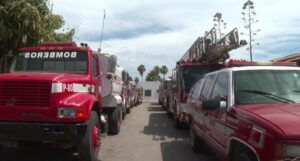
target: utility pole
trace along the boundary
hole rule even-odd
[[[101,53],[101,48],[102,44],[103,34],[105,22],[106,12],[104,8],[103,12],[104,11],[103,17],[102,28],[100,42],[100,46],[98,50],[99,53]]]
[[[246,49],[249,50],[250,54],[250,60],[252,63],[253,59],[253,52],[252,54],[253,47],[252,45],[255,40],[254,38],[260,30],[253,30],[253,24],[259,22],[259,21],[255,19],[256,13],[254,10],[254,4],[251,0],[247,0],[247,2],[245,2],[242,9],[245,10],[242,13],[243,16],[242,19],[246,24],[246,26],[243,26],[248,30],[248,34],[244,34],[242,31],[241,35],[248,35],[249,37],[249,48]],[[259,45],[259,43],[256,43],[256,45]]]
[[[213,21],[215,22],[214,26],[216,29],[219,35],[219,39],[221,39],[223,35],[222,31],[221,27],[222,28],[223,25],[223,29],[226,29],[226,24],[222,18],[222,13],[217,12],[214,16],[214,17]]]

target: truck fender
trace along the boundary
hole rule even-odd
[[[57,107],[61,107],[65,106],[70,107],[74,107],[83,108],[86,117],[85,118],[87,121],[90,117],[91,112],[96,104],[97,109],[99,113],[101,112],[101,105],[97,100],[95,96],[88,93],[75,93],[71,95],[63,98],[63,99],[59,101],[59,106]]]
[[[117,107],[118,105],[122,105],[122,98],[118,95],[113,95],[105,97],[102,99],[102,106],[105,107]]]

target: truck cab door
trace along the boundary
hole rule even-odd
[[[99,57],[95,55],[93,55],[92,58],[92,78],[91,78],[94,85],[94,92],[96,99],[100,102],[99,100],[101,100],[101,81],[100,68]]]
[[[216,101],[217,106],[216,108],[211,110],[205,111],[205,123],[207,128],[209,129],[207,135],[208,138],[211,143],[214,144],[216,149],[222,152],[226,152],[227,140],[227,138],[225,134],[226,126],[227,113],[226,109],[227,109],[228,96],[229,92],[228,73],[224,72],[225,73],[220,73],[217,77],[212,87],[211,92],[209,99],[210,100]]]

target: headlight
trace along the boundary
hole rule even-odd
[[[286,145],[286,155],[289,157],[299,157],[300,155],[300,145]]]
[[[76,118],[76,110],[77,112],[76,108],[58,108],[58,118]]]
[[[299,157],[300,155],[300,145],[293,145],[281,144],[277,144],[275,147],[275,157],[279,159],[282,159],[288,157]]]

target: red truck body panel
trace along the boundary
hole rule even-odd
[[[235,90],[239,87],[243,89],[248,89],[251,87],[242,87],[237,85],[233,78],[235,74],[232,69],[229,68],[207,74],[205,77],[196,82],[189,95],[186,108],[187,116],[190,121],[190,128],[195,131],[196,135],[214,151],[221,160],[231,160],[239,154],[246,151],[247,155],[251,156],[253,160],[262,161],[266,161],[283,160],[289,158],[295,159],[300,157],[299,149],[300,147],[300,131],[299,127],[300,121],[300,104],[297,100],[297,90],[293,91],[289,90],[293,97],[296,101],[287,99],[287,94],[277,95],[273,93],[268,94],[259,92],[256,90]],[[292,81],[288,82],[294,86],[289,86],[292,90],[298,86],[300,81],[297,74],[300,69],[293,67],[273,67],[265,67],[249,68],[240,69],[242,71],[253,71],[255,69],[265,71],[279,71],[283,73],[286,71],[290,73],[294,72],[293,77],[288,77]],[[216,82],[224,82],[221,78],[221,74],[228,76],[228,83],[223,85],[225,90],[228,86],[227,96],[224,97],[226,105],[222,106],[222,100],[217,100],[213,106],[218,108],[205,110],[207,102],[212,101],[217,98],[212,98],[213,92],[219,93],[223,88],[218,87]],[[242,94],[236,91],[251,92],[256,95],[246,95],[254,102],[237,103],[236,97]],[[269,103],[257,103],[260,97],[278,101]],[[211,81],[210,87],[206,88],[206,82]],[[207,93],[203,95],[204,88],[207,89]],[[270,90],[278,91],[278,88]],[[234,70],[240,71],[239,67]],[[277,86],[289,83],[282,83]],[[290,148],[288,153],[287,147]],[[210,77],[214,79],[209,80]],[[275,82],[269,82],[270,84]]]

